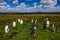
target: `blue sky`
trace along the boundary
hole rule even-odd
[[[40,4],[40,0],[29,0],[31,1],[27,0],[18,0],[19,4],[18,5],[23,2],[27,5],[30,5],[27,7],[33,6],[33,3],[36,2],[38,6]],[[11,7],[15,7],[17,5],[12,4],[12,1],[14,0],[7,1],[9,0],[5,0]],[[57,0],[57,5],[60,5],[60,0]]]
[[[58,5],[60,5],[60,0],[57,0]]]
[[[31,1],[25,0],[18,0],[19,4],[18,5],[23,2],[27,5],[30,5],[27,7],[33,6],[33,3],[36,2],[38,6],[40,4],[40,0],[29,0]],[[5,0],[11,7],[15,7],[14,3],[13,5],[12,2],[14,0],[7,1],[9,0]]]
[[[0,5],[8,5],[6,6],[0,6],[0,12],[60,12],[60,0],[57,0],[57,3],[56,5],[53,4],[56,3],[56,2],[51,2],[53,1],[47,3],[51,3],[54,5],[48,5],[48,6],[44,4],[45,5],[41,4],[40,5],[41,0],[16,0],[18,1],[14,0],[3,0],[2,4],[0,4]],[[36,4],[37,5],[34,4],[35,2]],[[0,0],[0,1],[1,1],[2,0]],[[45,1],[44,0],[44,2],[45,2]],[[4,3],[5,1],[5,4]],[[35,5],[35,6],[34,7],[34,5]]]

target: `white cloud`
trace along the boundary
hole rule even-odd
[[[27,9],[27,5],[25,3],[21,3],[18,7],[17,5],[16,11],[17,10],[20,12],[38,12],[38,9],[36,5],[38,3],[34,3],[34,7],[28,7]]]
[[[4,6],[0,6],[1,9],[5,9],[7,7]]]
[[[8,8],[8,12],[38,12],[39,9],[38,9],[34,7],[27,8],[26,6],[28,6],[24,3],[21,3],[20,5],[15,8]]]
[[[35,8],[37,7],[37,3],[35,1],[33,4]]]
[[[1,11],[4,12],[60,12],[60,6],[56,7],[43,9],[43,8],[38,6],[38,8],[33,7],[27,8],[26,7],[22,8],[23,7],[19,8],[8,8],[8,11],[6,8],[6,11]]]
[[[18,0],[14,0],[13,3],[13,4],[17,5],[15,4],[18,4]]]
[[[10,5],[5,6],[8,8],[10,8]]]
[[[52,8],[47,8],[45,9],[41,8],[41,10],[40,8],[41,12],[60,12],[60,7],[50,7]]]
[[[21,3],[18,7],[17,5],[17,8],[21,8],[22,9],[26,8],[27,5],[25,3]]]
[[[8,5],[7,4],[4,0],[2,1],[0,0],[0,7],[1,9],[5,9],[6,8],[10,6]]]
[[[8,10],[7,9],[11,6],[7,5],[7,4],[4,0],[2,1],[0,0],[0,12],[4,12]]]
[[[38,5],[36,6],[36,3],[34,4],[35,5],[34,7],[29,7],[27,8],[27,5],[25,3],[22,3],[15,8],[12,8],[8,4],[7,6],[2,6],[2,9],[0,8],[0,12],[60,12],[60,6],[55,7],[55,6],[51,6],[51,7],[45,7],[46,9],[45,9],[42,7],[43,5],[41,4],[41,5]],[[50,5],[47,5],[50,6]],[[1,7],[1,6],[0,7]],[[35,6],[36,6],[36,7]],[[5,8],[6,7],[6,8]]]
[[[42,5],[47,9],[42,8],[40,5],[40,8],[41,12],[60,12],[60,6],[55,7],[56,3],[57,5],[57,0],[41,0],[40,4],[41,2],[41,6]]]
[[[0,5],[6,5],[8,3],[4,2],[1,2]]]
[[[26,4],[25,3],[21,3],[20,5],[15,8],[10,8],[12,7],[8,8],[8,12],[22,12],[26,10]]]
[[[46,7],[52,7],[56,5],[57,4],[57,0],[41,0],[40,3]]]

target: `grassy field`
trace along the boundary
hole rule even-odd
[[[5,15],[0,15],[0,40],[60,40],[60,16],[31,16],[32,17],[28,16],[21,16],[17,15],[19,16],[15,15],[14,16],[10,15],[7,15],[3,16]],[[54,33],[51,31],[52,30],[52,26],[51,26],[45,30],[42,30],[42,24],[45,20],[47,17],[49,18],[51,24],[54,20],[56,22],[57,26],[57,31],[58,32]],[[31,19],[32,18],[37,18],[38,20],[37,25],[36,23],[37,28],[36,32],[36,36],[33,37],[33,39],[30,35],[29,30],[28,32],[29,28],[31,28],[33,24],[34,23],[26,22],[26,19]],[[17,19],[20,18],[24,20],[24,24],[26,24],[24,26],[20,24],[17,22],[17,24],[15,28],[13,28],[12,23],[12,21],[15,19]],[[9,24],[9,26],[10,32],[6,34],[4,31],[4,25],[7,21]],[[13,38],[9,38],[9,34],[13,32],[18,32],[18,36]]]

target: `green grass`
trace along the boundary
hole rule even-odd
[[[60,27],[57,28],[57,32],[55,33],[54,33],[51,31],[49,30],[52,30],[51,26],[45,30],[42,30],[42,25],[39,21],[36,25],[37,27],[36,34],[37,35],[32,38],[30,35],[29,30],[28,32],[29,28],[33,27],[32,26],[32,23],[27,23],[26,21],[24,22],[25,26],[22,25],[17,22],[17,26],[14,28],[12,27],[12,23],[13,22],[9,23],[9,26],[10,32],[6,34],[4,31],[4,25],[2,23],[0,26],[0,40],[60,40]],[[13,32],[16,32],[14,31],[18,32],[18,36],[13,38],[9,38],[9,34]]]
[[[51,23],[53,22],[51,21],[55,21],[57,24],[57,28],[58,26],[57,31],[58,32],[54,33],[50,30],[52,30],[52,26],[51,26],[45,30],[42,30],[42,24],[47,17],[43,17],[39,16],[39,17],[35,17],[36,18],[38,19],[38,21],[36,25],[37,26],[36,35],[35,37],[34,35],[33,39],[30,35],[29,30],[28,32],[29,28],[31,28],[33,24],[34,23],[26,23],[28,22],[24,21],[25,26],[22,25],[17,22],[17,24],[15,28],[13,28],[12,23],[13,19],[17,19],[20,18],[25,20],[27,18],[27,19],[34,18],[34,17],[28,17],[27,15],[27,17],[23,17],[23,18],[19,16],[13,16],[5,15],[7,16],[1,15],[0,16],[0,40],[60,40],[60,16],[55,17],[55,16],[50,17],[52,16],[48,17]],[[6,34],[4,31],[4,26],[5,28],[4,23],[8,22],[7,21],[9,22],[9,26],[10,32]],[[14,31],[18,32],[18,36],[13,38],[9,38],[9,34],[13,32],[16,32]],[[42,20],[42,21],[41,22],[41,20]]]

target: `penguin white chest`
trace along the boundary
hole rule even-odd
[[[5,33],[8,33],[9,32],[8,25],[6,25],[5,28]]]
[[[33,28],[36,30],[36,27]]]
[[[16,25],[16,22],[13,22],[13,27],[17,26]]]
[[[49,27],[49,21],[47,21],[46,24],[47,27]]]
[[[31,20],[32,24],[34,22],[32,18]]]
[[[23,24],[23,20],[22,21],[21,19],[20,24]]]
[[[49,25],[49,21],[47,21],[47,25]]]
[[[20,19],[18,19],[19,24],[20,23]]]

